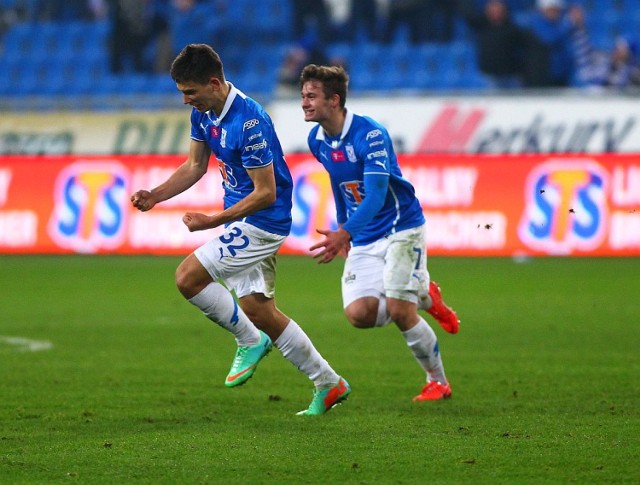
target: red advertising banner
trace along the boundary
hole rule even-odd
[[[426,214],[428,249],[430,255],[484,256],[568,255],[575,256],[640,256],[640,159],[639,155],[583,156],[568,155],[502,156],[401,156],[400,163],[405,177],[413,183]],[[154,187],[166,179],[183,162],[184,156],[122,156],[0,157],[0,253],[186,254],[218,234],[218,230],[190,233],[180,220],[185,211],[212,213],[221,209],[222,195],[221,179],[212,162],[209,172],[191,189],[145,213],[133,209],[128,198],[135,190]],[[294,180],[293,227],[281,252],[292,254],[308,254],[308,248],[318,239],[314,229],[335,226],[334,206],[329,181],[321,165],[308,155],[291,155],[287,157]]]

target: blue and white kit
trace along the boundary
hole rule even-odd
[[[357,115],[347,110],[344,126],[341,134],[337,137],[328,137],[320,125],[316,125],[311,131],[308,138],[309,147],[314,156],[321,162],[330,175],[337,213],[337,221],[351,234],[353,246],[367,245],[396,232],[424,225],[425,221],[423,213],[413,187],[402,175],[390,137],[386,129],[376,121],[368,117]]]
[[[222,112],[218,118],[212,111],[201,113],[194,108],[191,115],[191,136],[193,140],[207,143],[216,157],[223,181],[225,209],[236,203],[248,195],[253,189],[253,183],[246,170],[273,164],[277,190],[276,201],[272,205],[245,218],[244,221],[261,229],[279,235],[288,235],[291,227],[292,179],[271,119],[261,106],[229,83],[230,89],[229,94]]]
[[[209,111],[201,113],[194,108],[191,115],[191,139],[207,143],[217,159],[224,190],[224,209],[232,206],[247,196],[255,189],[247,170],[273,165],[276,187],[276,200],[273,204],[242,219],[225,225],[225,233],[196,249],[195,254],[214,280],[221,278],[241,297],[260,292],[271,299],[275,294],[275,255],[291,229],[292,179],[271,119],[261,106],[229,83],[230,89],[229,94],[220,117]]]

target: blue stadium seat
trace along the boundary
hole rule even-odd
[[[216,33],[224,23],[225,19],[216,12],[212,12],[212,6],[208,3],[200,3],[195,5],[192,9],[186,12],[173,11],[169,20],[173,41],[173,49],[176,54],[182,50],[187,45],[191,43],[204,43],[213,44]]]
[[[357,91],[362,91],[379,90],[385,86],[388,70],[385,64],[389,61],[383,57],[385,52],[384,47],[373,43],[369,43],[363,45],[357,52],[353,54],[349,60],[350,80],[350,89]]]
[[[348,69],[350,59],[355,48],[353,48],[351,44],[344,42],[346,43],[335,43],[329,44],[325,50],[327,56],[330,60],[339,59],[343,60],[347,65]]]
[[[3,42],[4,46],[4,52],[19,56],[29,56],[44,57],[42,46],[43,37],[40,33],[39,26],[33,23],[19,23],[12,27],[6,34]]]

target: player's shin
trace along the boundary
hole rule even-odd
[[[447,382],[436,336],[434,331],[422,317],[420,321],[412,328],[402,333],[406,340],[408,346],[418,362],[428,375],[429,380],[434,380],[444,384]]]
[[[289,361],[312,380],[318,389],[330,387],[336,385],[340,379],[338,375],[316,349],[310,339],[298,324],[291,319],[282,333],[274,343],[283,355]]]
[[[260,340],[260,334],[258,330],[241,309],[230,292],[222,285],[216,282],[212,282],[199,293],[187,301],[201,309],[205,316],[225,329],[232,333],[235,337],[239,346],[252,346],[257,344]]]

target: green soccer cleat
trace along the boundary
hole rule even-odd
[[[308,409],[298,412],[297,415],[313,416],[322,415],[335,406],[344,400],[346,400],[350,393],[351,389],[347,381],[342,378],[340,378],[339,382],[334,386],[328,389],[314,390],[314,397]]]
[[[235,387],[241,385],[251,378],[260,360],[269,353],[272,347],[272,342],[268,335],[260,331],[261,338],[259,343],[254,346],[240,346],[238,347],[229,373],[225,381],[225,386],[230,387]]]

